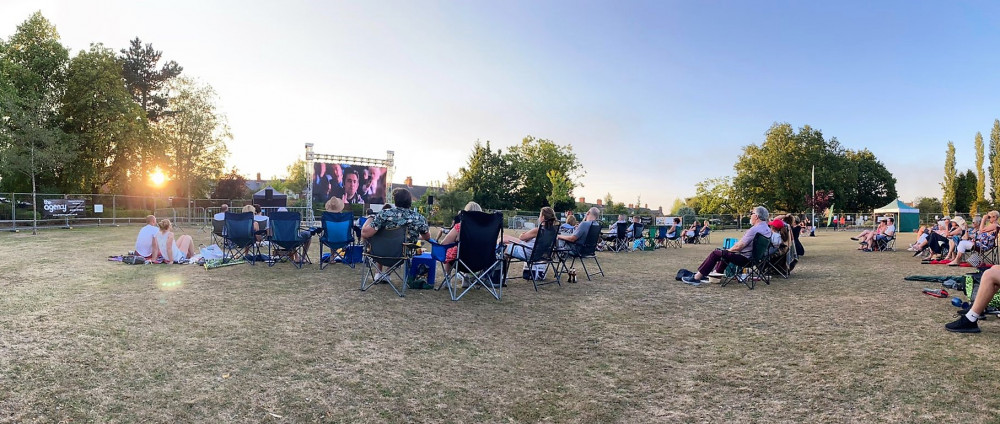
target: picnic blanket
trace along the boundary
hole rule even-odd
[[[203,266],[204,266],[206,270],[241,264],[245,264],[247,260],[241,259],[236,260],[214,259],[206,259]]]

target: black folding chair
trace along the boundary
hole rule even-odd
[[[459,300],[472,289],[482,287],[496,299],[501,301],[505,271],[502,250],[497,246],[503,225],[503,214],[499,212],[489,213],[473,211],[460,211],[461,224],[458,242],[454,244],[442,245],[430,240],[432,257],[437,261],[441,262],[443,271],[447,248],[457,247],[457,257],[452,265],[450,273],[442,272],[443,285],[447,285],[452,300]],[[463,288],[458,282],[456,277],[460,272],[468,286]]]
[[[740,266],[731,263],[727,268],[726,273],[720,282],[722,287],[735,280],[743,284],[751,290],[755,288],[755,281],[759,280],[764,282],[769,285],[770,277],[766,270],[766,264],[768,257],[768,251],[771,245],[771,239],[758,233],[754,238],[752,251],[750,259],[747,264]]]
[[[270,234],[268,238],[268,267],[273,266],[281,256],[287,258],[300,270],[303,264],[309,261],[308,253],[303,249],[308,238],[301,237],[300,233],[301,215],[297,212],[272,212],[269,219],[270,229]]]
[[[211,243],[221,246],[224,242],[224,238],[225,220],[218,220],[212,219],[212,228]]]
[[[362,273],[360,290],[364,291],[376,284],[383,282],[387,284],[401,297],[405,296],[406,285],[406,266],[411,257],[413,245],[406,243],[407,225],[390,229],[382,228],[373,236],[365,239],[363,258],[366,268]],[[399,282],[398,286],[391,281],[394,274]],[[383,270],[378,271],[379,264]]]
[[[353,258],[349,259],[338,252],[342,250],[349,253],[355,245],[354,233],[352,229],[353,223],[353,212],[347,212],[338,213],[328,212],[323,212],[321,219],[321,224],[322,232],[319,239],[320,245],[320,270],[325,269],[329,264],[334,263],[336,258],[340,258],[342,262],[353,268],[355,266]],[[323,256],[324,246],[330,250],[330,256],[328,260],[323,260]]]
[[[577,259],[579,259],[583,267],[589,282],[594,274],[604,276],[604,273],[598,260],[596,253],[597,246],[600,241],[602,227],[598,221],[585,221],[579,225],[585,225],[589,222],[589,228],[582,244],[578,243],[568,246],[567,254],[571,261],[566,270],[573,268]],[[593,259],[599,271],[594,273],[590,273],[586,266],[586,259]]]
[[[642,250],[641,248],[635,249],[635,240],[643,240],[643,234],[644,226],[640,223],[633,223],[632,226],[633,230],[627,234],[627,244],[629,249],[640,250]]]
[[[532,250],[525,260],[509,255],[506,256],[504,268],[504,273],[509,279],[509,267],[512,262],[524,262],[526,266],[530,269],[530,278],[537,292],[539,286],[554,283],[560,286],[561,270],[559,266],[560,261],[555,249],[557,236],[558,232],[556,228],[551,228],[539,227],[532,248],[522,244],[514,242],[513,246]],[[546,269],[551,265],[553,265],[555,277],[553,281],[543,282],[545,274],[537,275],[534,271],[534,266],[545,265]]]
[[[252,212],[245,213],[227,213],[225,217],[224,238],[223,248],[224,252],[224,263],[228,260],[246,259],[252,266],[261,254],[253,228],[254,221]]]
[[[614,237],[612,245],[612,250],[615,252],[620,252],[627,249],[628,243],[627,228],[629,224],[621,222],[617,222],[613,228],[614,230]]]

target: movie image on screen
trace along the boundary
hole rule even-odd
[[[313,181],[313,201],[323,204],[333,197],[338,197],[346,204],[356,204],[385,203],[386,195],[386,168],[384,167],[316,162],[314,166]]]

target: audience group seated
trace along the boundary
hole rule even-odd
[[[896,230],[893,217],[887,217],[881,220],[875,230],[864,230],[856,236],[850,238],[851,240],[858,241],[859,245],[858,250],[869,251],[875,250],[895,236]]]

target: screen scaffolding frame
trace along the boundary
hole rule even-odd
[[[305,143],[305,148],[306,152],[305,159],[306,172],[310,177],[306,189],[307,205],[308,205],[305,219],[315,227],[315,216],[313,200],[313,189],[315,163],[319,162],[324,163],[332,163],[365,166],[377,166],[386,168],[386,186],[385,188],[387,195],[390,191],[395,169],[394,164],[394,151],[387,150],[385,159],[368,158],[355,156],[337,155],[318,153],[313,151],[314,143]]]

